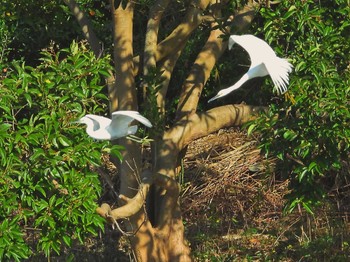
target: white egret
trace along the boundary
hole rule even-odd
[[[286,59],[278,57],[270,46],[263,40],[251,35],[231,35],[229,39],[228,48],[231,49],[234,43],[237,43],[247,51],[250,57],[251,63],[249,70],[244,74],[240,80],[230,87],[220,90],[217,95],[210,99],[208,103],[224,96],[239,88],[247,81],[256,77],[262,77],[268,75],[270,75],[275,87],[277,94],[282,94],[286,92],[288,88],[287,86],[289,82],[289,74],[292,70],[293,66]]]
[[[136,120],[148,127],[152,127],[151,122],[146,118],[136,111],[117,111],[112,113],[112,119],[101,116],[90,114],[86,115],[77,121],[77,123],[82,123],[87,125],[86,130],[87,134],[94,139],[99,140],[113,140],[130,135],[135,134],[138,128],[137,125],[129,126],[132,121]]]

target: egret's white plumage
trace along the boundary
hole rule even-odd
[[[116,139],[130,135],[135,134],[138,128],[137,125],[129,126],[132,121],[136,120],[148,127],[152,127],[151,122],[146,118],[142,116],[139,112],[135,111],[117,111],[112,113],[112,119],[101,116],[90,114],[86,115],[77,121],[78,123],[82,123],[87,125],[86,130],[87,134],[91,137],[97,140],[112,140]]]
[[[278,57],[270,46],[263,40],[256,37],[252,35],[231,35],[228,44],[228,48],[231,49],[234,43],[237,43],[247,51],[250,57],[251,65],[247,73],[244,74],[240,80],[233,85],[227,88],[220,90],[217,95],[212,98],[207,102],[210,102],[224,96],[241,87],[244,83],[250,79],[257,77],[263,77],[269,74],[274,84],[277,94],[282,94],[286,92],[288,88],[289,78],[289,74],[292,70],[293,66],[286,59]]]

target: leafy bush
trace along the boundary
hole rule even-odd
[[[71,123],[87,112],[101,114],[106,110],[107,98],[103,93],[104,78],[107,74],[109,57],[96,60],[83,44],[72,43],[70,48],[56,52],[50,49],[42,53],[42,64],[34,68],[14,61],[0,81],[0,203],[0,260],[27,258],[32,252],[25,240],[31,234],[37,243],[37,250],[43,251],[47,257],[53,251],[59,253],[64,245],[70,246],[74,240],[83,241],[88,234],[95,234],[99,228],[103,229],[103,219],[95,213],[98,197],[101,191],[101,187],[98,176],[93,170],[93,166],[100,165],[102,152],[110,150],[105,142],[92,143],[82,127]]]
[[[347,2],[343,0],[328,2],[310,1],[284,1],[274,10],[262,8],[260,13],[263,24],[262,30],[266,38],[274,46],[284,46],[286,50],[276,49],[279,54],[287,54],[296,68],[291,76],[290,91],[286,96],[287,100],[282,106],[271,106],[269,113],[263,116],[249,127],[249,131],[258,130],[262,133],[261,146],[265,153],[275,155],[281,160],[282,173],[287,175],[291,180],[291,191],[288,208],[290,211],[300,203],[308,211],[326,195],[328,188],[334,185],[336,180],[341,181],[346,178],[339,171],[342,167],[344,161],[348,161],[350,130],[350,73],[349,69],[350,61],[349,17],[350,13]]]

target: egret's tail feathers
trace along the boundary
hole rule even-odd
[[[233,45],[235,44],[235,38],[238,36],[232,35],[229,37],[228,45],[228,49],[231,50]]]
[[[272,61],[268,61],[266,67],[268,71],[275,86],[276,93],[280,95],[284,93],[288,90],[289,78],[289,73],[291,73],[293,66],[287,59],[276,57],[277,58]]]

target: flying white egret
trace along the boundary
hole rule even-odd
[[[217,95],[210,99],[209,99],[208,103],[222,97],[239,88],[247,81],[256,77],[262,77],[268,75],[270,75],[278,95],[286,92],[288,88],[287,86],[289,82],[289,74],[292,70],[293,66],[286,59],[278,57],[270,46],[263,40],[251,35],[231,35],[229,39],[228,48],[231,49],[234,43],[237,43],[247,51],[250,57],[251,65],[248,71],[244,74],[240,80],[230,87],[220,90]]]
[[[94,139],[99,140],[113,140],[130,135],[135,134],[138,128],[137,125],[129,126],[132,121],[136,120],[148,127],[152,127],[151,122],[146,118],[136,111],[117,111],[112,113],[112,119],[101,116],[90,114],[86,115],[77,121],[77,123],[82,123],[87,125],[86,130],[87,134]]]

